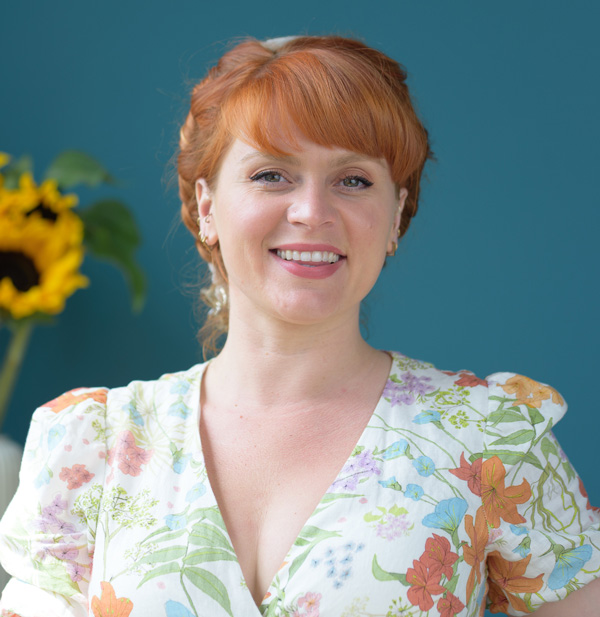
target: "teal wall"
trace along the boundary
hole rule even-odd
[[[23,442],[33,407],[72,387],[87,385],[119,386],[134,378],[151,378],[199,361],[191,296],[185,294],[187,281],[196,279],[196,261],[189,234],[177,224],[178,202],[168,171],[191,82],[200,78],[233,37],[251,35],[262,38],[299,33],[338,33],[358,36],[404,63],[422,116],[431,134],[438,162],[429,166],[419,216],[368,300],[370,341],[376,346],[395,349],[451,370],[468,368],[483,376],[502,369],[519,372],[556,386],[570,403],[570,412],[555,431],[586,483],[593,501],[600,505],[600,477],[597,472],[598,406],[593,390],[600,385],[596,355],[600,342],[597,320],[600,313],[598,239],[600,212],[598,182],[600,131],[599,41],[600,5],[594,1],[512,0],[501,2],[430,0],[401,1],[307,0],[291,3],[173,1],[34,2],[25,0],[4,4],[1,21],[0,150],[34,155],[39,173],[64,148],[79,148],[96,156],[122,181],[122,187],[101,194],[121,196],[133,207],[146,240],[139,257],[151,280],[147,307],[140,316],[131,316],[125,283],[111,267],[88,260],[83,267],[93,286],[74,295],[55,326],[36,329],[12,405],[6,432]],[[0,334],[0,350],[6,346],[6,334]],[[82,193],[83,203],[98,194]]]

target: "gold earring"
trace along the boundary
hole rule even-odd
[[[199,230],[198,232],[199,238],[200,241],[205,248],[210,251],[210,246],[206,244],[206,241],[207,237],[202,230],[201,225],[201,221],[200,217],[198,217],[197,222]],[[208,223],[210,219],[210,214],[204,217],[204,223]]]
[[[395,242],[392,242],[392,247],[391,251],[387,252],[387,256],[394,257],[398,246],[399,245]]]

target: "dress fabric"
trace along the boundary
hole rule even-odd
[[[560,395],[550,387],[512,373],[495,373],[484,380],[467,371],[451,373],[395,353],[389,378],[372,417],[342,469],[305,524],[258,608],[246,585],[205,471],[198,428],[200,383],[205,364],[149,382],[136,381],[121,389],[83,388],[69,392],[37,409],[33,417],[22,464],[20,488],[0,524],[0,561],[12,577],[1,598],[2,615],[38,616],[241,617],[439,617],[483,615],[484,609],[523,616],[546,602],[557,601],[600,575],[600,513],[590,505],[581,482],[550,430],[567,409]]]

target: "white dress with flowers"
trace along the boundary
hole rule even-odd
[[[600,575],[600,514],[589,505],[584,487],[550,431],[567,409],[554,389],[512,373],[497,373],[482,381],[469,372],[449,373],[395,353],[389,379],[370,421],[349,458],[292,545],[259,608],[254,604],[208,481],[199,438],[199,388],[205,364],[149,382],[134,382],[122,389],[77,389],[39,408],[34,415],[25,450],[19,490],[0,525],[0,560],[12,577],[1,598],[2,615],[42,616],[195,617],[284,617],[481,616],[486,605],[493,611],[523,616],[543,603],[560,599]]]

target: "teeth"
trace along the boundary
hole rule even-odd
[[[323,262],[334,263],[338,261],[340,257],[338,254],[326,251],[315,251],[311,252],[307,251],[301,251],[303,252],[288,250],[283,250],[277,249],[277,255],[281,258],[289,261],[308,262],[318,263]]]

